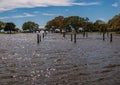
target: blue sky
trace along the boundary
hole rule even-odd
[[[47,22],[57,16],[63,16],[65,17],[70,16],[74,16],[87,17],[93,22],[99,19],[104,21],[106,22],[114,16],[118,14],[120,14],[120,0],[0,0],[0,21],[9,22],[13,22],[15,23],[17,27],[21,28],[23,23],[29,21],[33,21],[37,23],[41,26],[43,27],[46,23]]]

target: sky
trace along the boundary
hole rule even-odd
[[[87,17],[91,20],[89,21],[95,22],[97,20],[102,20],[106,22],[115,16],[115,15],[120,14],[120,0],[0,0],[0,21],[9,22],[14,22],[18,28],[21,28],[24,22],[31,21],[32,21],[40,25],[40,27],[44,27],[48,21],[58,16],[62,16],[66,17],[73,16]]]

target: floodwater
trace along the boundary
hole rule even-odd
[[[49,33],[38,45],[36,39],[37,35],[33,33],[34,34],[0,34],[0,85],[120,85],[120,36],[113,36],[113,41],[111,44],[109,38],[107,38],[104,42],[102,39],[102,35],[96,34],[90,34],[87,38],[83,38],[82,35],[77,35],[77,43],[75,44],[76,43],[70,41],[70,35],[67,35],[64,39],[61,34],[53,34]]]

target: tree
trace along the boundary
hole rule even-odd
[[[96,20],[96,22],[94,22],[94,26],[93,31],[103,31],[103,29],[107,29],[107,25],[104,21],[100,20]]]
[[[4,30],[5,24],[5,23],[1,21],[0,22],[0,32],[3,28]]]
[[[47,23],[45,27],[48,29],[46,30],[50,30],[54,31],[56,29],[60,29],[61,30],[65,27],[63,25],[64,17],[63,16],[59,16],[57,17],[56,17],[50,21],[48,22]]]
[[[68,17],[64,20],[66,20],[66,25],[68,28],[65,29],[70,30],[71,30],[72,27],[75,31],[77,31],[80,25],[79,18],[79,16],[70,16],[72,17]],[[70,25],[71,27],[70,29],[69,27]]]
[[[109,27],[114,31],[120,31],[120,14],[116,15],[110,20],[108,22]]]
[[[21,30],[19,28],[15,28],[15,31],[18,32]]]
[[[26,22],[25,22],[22,27],[23,30],[32,32],[33,31],[39,29],[39,25],[37,23],[30,21]]]
[[[61,30],[65,29],[64,30],[68,31],[72,31],[73,29],[77,32],[79,28],[80,27],[84,27],[85,28],[86,27],[86,23],[87,23],[89,19],[88,18],[84,18],[77,16],[72,16],[64,18],[63,16],[60,16],[56,17],[50,21],[48,22],[47,23],[45,27],[49,30],[55,30],[56,28]]]
[[[86,22],[86,27],[84,28],[87,28],[86,31],[95,31],[94,27],[94,23],[92,22]]]
[[[10,31],[11,34],[12,31],[16,31],[15,30],[16,25],[12,22],[7,22],[9,23],[6,23],[4,30],[5,31]]]

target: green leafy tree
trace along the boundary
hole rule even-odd
[[[92,22],[86,22],[85,28],[87,28],[86,31],[94,31],[95,30],[94,27],[94,23]]]
[[[1,21],[0,22],[0,32],[3,28],[4,30],[5,24],[5,23]]]
[[[23,30],[26,31],[30,31],[31,32],[35,30],[39,29],[39,25],[37,23],[30,21],[26,22],[25,22],[22,27]]]
[[[48,22],[47,23],[45,27],[48,29],[46,30],[50,30],[54,31],[56,29],[60,29],[61,30],[65,27],[63,25],[64,17],[63,16],[59,16],[57,17],[56,17],[50,21]]]
[[[109,27],[114,31],[120,31],[120,14],[116,15],[110,20],[108,22]]]
[[[15,28],[15,31],[18,32],[21,30],[19,28]]]
[[[63,16],[60,16],[56,17],[50,21],[48,23],[47,21],[46,28],[50,30],[55,30],[56,28],[62,30],[63,29],[67,31],[72,31],[72,27],[77,33],[79,27],[86,27],[86,23],[87,23],[89,19],[88,18],[84,18],[77,16],[72,16],[64,18]]]
[[[104,21],[100,20],[96,20],[96,22],[94,22],[93,32],[94,31],[102,31],[106,29],[107,29],[107,25]]]
[[[67,27],[71,26],[76,32],[79,27],[80,26],[79,21],[79,17],[77,16],[72,16],[67,18],[66,19],[66,25]],[[72,28],[65,28],[69,30]]]
[[[80,27],[84,28],[84,31],[89,31],[90,29],[89,25],[90,26],[93,25],[91,24],[93,23],[89,22],[89,18],[85,17],[87,18],[81,18],[80,16],[80,25],[81,23]]]
[[[64,22],[66,27],[65,28],[70,31],[72,31],[71,28],[75,30],[77,32],[80,27],[85,28],[87,28],[87,26],[89,19],[88,18],[84,18],[77,16],[72,16],[68,17],[64,19],[65,21]]]
[[[16,31],[15,30],[16,25],[12,22],[7,22],[9,23],[6,23],[4,30],[5,31],[9,31],[11,34],[12,31]]]

